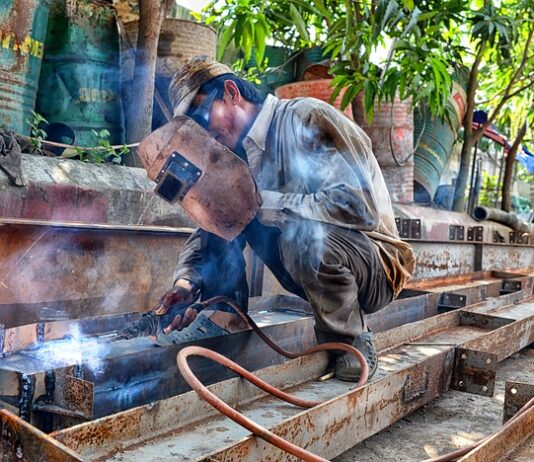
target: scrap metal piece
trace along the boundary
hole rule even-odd
[[[529,383],[513,381],[506,381],[505,386],[505,396],[503,414],[503,423],[505,423],[519,411],[528,401],[534,397],[534,383]]]
[[[53,391],[47,394],[47,399],[36,401],[34,405],[33,409],[38,411],[90,420],[93,418],[94,390],[94,384],[76,377],[59,373],[55,373],[55,379]],[[49,394],[52,395],[50,400]]]
[[[71,450],[53,438],[42,432],[20,418],[6,410],[0,410],[0,459],[4,462],[84,462],[81,458]]]
[[[456,350],[455,361],[451,385],[452,389],[485,396],[493,396],[495,386],[495,382],[497,358],[497,354],[461,348],[459,346]]]

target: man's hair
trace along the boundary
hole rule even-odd
[[[256,104],[262,104],[264,101],[267,95],[252,83],[242,79],[233,74],[224,74],[212,79],[200,87],[199,92],[210,95],[215,92],[214,100],[219,100],[223,98],[224,92],[224,83],[226,80],[230,80],[234,82],[238,88],[242,96],[251,103]]]

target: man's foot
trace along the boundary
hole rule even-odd
[[[336,358],[335,369],[335,374],[336,378],[345,381],[356,382],[359,380],[361,373],[361,365],[357,358],[351,353],[346,352]],[[373,376],[377,369],[378,365],[378,358],[374,342],[374,336],[372,332],[364,332],[356,337],[352,344],[355,347],[362,353],[369,366],[369,379]]]

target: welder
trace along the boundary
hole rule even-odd
[[[248,165],[261,199],[261,207],[239,235],[230,241],[200,227],[189,239],[182,250],[174,276],[174,286],[164,294],[155,312],[161,315],[177,304],[188,304],[217,295],[229,296],[242,306],[247,307],[248,292],[243,251],[247,243],[272,272],[284,289],[308,301],[313,309],[317,342],[339,341],[352,344],[362,352],[370,367],[370,376],[376,371],[378,360],[372,332],[366,326],[365,315],[382,309],[396,297],[408,281],[414,266],[413,254],[409,245],[399,239],[389,195],[369,139],[359,126],[331,105],[313,98],[281,99],[263,93],[253,84],[236,76],[229,67],[205,57],[195,57],[178,69],[170,84],[170,95],[175,117],[187,116],[205,129],[211,136],[238,156]],[[339,354],[335,359],[335,374],[340,380],[357,381],[361,366],[351,354]],[[171,337],[178,331],[185,332],[198,315],[193,307],[177,315],[163,331]],[[167,187],[160,181],[160,194],[164,195]]]

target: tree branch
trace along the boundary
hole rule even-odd
[[[478,142],[487,128],[491,125],[504,105],[510,98],[510,92],[518,77],[522,72],[527,62],[529,50],[534,34],[534,28],[531,28],[527,39],[520,64],[511,78],[506,88],[505,92],[497,106],[488,118],[486,122],[477,130],[474,133],[475,142]]]

